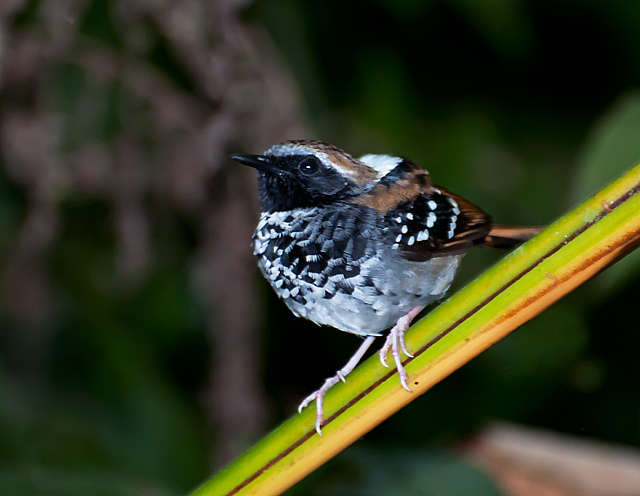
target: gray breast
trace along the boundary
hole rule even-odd
[[[461,255],[437,258],[422,262],[412,262],[403,258],[384,241],[386,232],[380,217],[375,210],[361,206],[345,205],[340,208],[321,207],[284,212],[263,213],[254,235],[254,252],[258,257],[259,267],[278,295],[297,316],[306,318],[320,325],[328,325],[347,332],[364,335],[376,334],[394,325],[396,321],[414,307],[426,305],[440,298],[447,290],[457,271]]]

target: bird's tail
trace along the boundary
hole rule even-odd
[[[484,238],[479,241],[479,244],[496,248],[510,248],[515,246],[530,239],[539,233],[545,227],[537,226],[514,226],[494,224],[489,232]]]

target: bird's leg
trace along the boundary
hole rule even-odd
[[[402,364],[400,350],[410,357],[414,357],[407,349],[405,343],[404,336],[412,321],[420,312],[425,307],[419,306],[413,308],[408,314],[400,318],[387,336],[385,343],[379,353],[381,362],[385,367],[389,367],[386,362],[388,353],[390,348],[399,375],[401,384],[407,391],[412,392],[407,383],[408,376]]]
[[[314,392],[302,401],[298,409],[299,412],[315,399],[316,403],[316,431],[322,436],[321,427],[324,421],[323,412],[323,398],[327,391],[341,380],[346,383],[345,377],[355,368],[375,339],[375,336],[368,336],[361,345],[345,366],[338,371],[335,376],[328,378],[320,389]]]

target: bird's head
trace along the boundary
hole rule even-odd
[[[260,193],[263,211],[279,211],[313,207],[318,205],[347,200],[371,190],[381,179],[401,163],[402,159],[385,155],[368,155],[357,159],[335,146],[319,141],[305,140],[301,141],[287,141],[273,146],[262,155],[232,155],[233,159],[258,170]]]

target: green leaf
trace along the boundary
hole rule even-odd
[[[640,160],[640,93],[634,92],[627,94],[620,98],[592,129],[580,154],[575,176],[575,188],[573,192],[574,202],[596,192],[601,185],[606,184]],[[640,270],[640,252],[636,252],[619,263],[598,280],[597,287],[605,293],[631,279]]]

